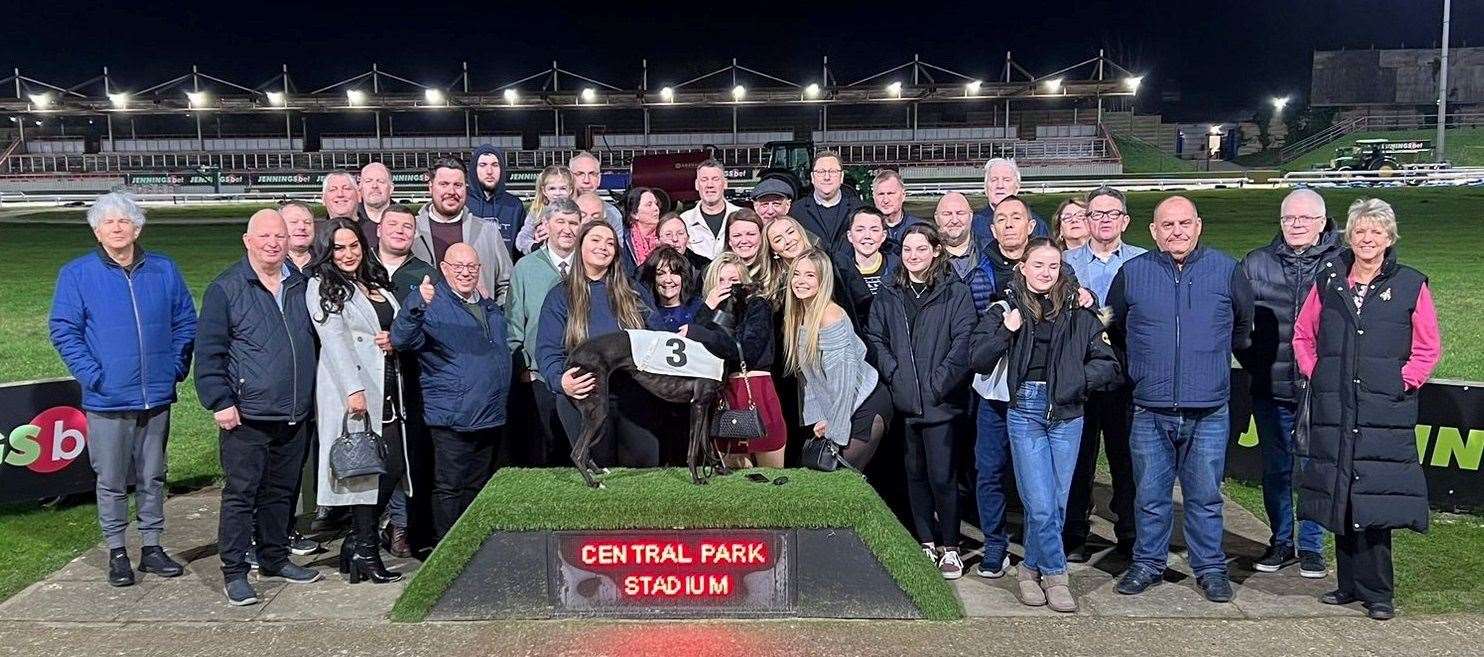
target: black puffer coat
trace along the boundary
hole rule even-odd
[[[1254,290],[1255,311],[1251,347],[1236,354],[1238,359],[1251,376],[1251,391],[1254,396],[1292,402],[1299,399],[1297,381],[1301,378],[1293,355],[1292,340],[1293,327],[1302,303],[1309,290],[1322,263],[1334,256],[1339,248],[1339,235],[1332,224],[1327,226],[1317,243],[1300,254],[1287,245],[1280,232],[1270,244],[1249,252],[1240,263]]]
[[[910,418],[929,423],[947,422],[955,418],[968,409],[970,372],[969,365],[970,338],[977,318],[969,288],[947,271],[924,297],[915,319],[909,319],[903,294],[910,294],[895,281],[883,284],[871,306],[866,332],[869,344],[874,345],[881,380],[888,387],[895,407]]]
[[[1403,386],[1402,369],[1412,352],[1412,315],[1426,277],[1415,269],[1398,264],[1393,250],[1388,250],[1382,269],[1358,312],[1346,284],[1354,254],[1347,250],[1325,263],[1316,279],[1321,314],[1317,331],[1317,361],[1311,379],[1310,429],[1308,445],[1299,444],[1299,453],[1309,456],[1298,478],[1300,518],[1316,521],[1335,534],[1366,529],[1408,528],[1426,532],[1429,518],[1426,483],[1418,455],[1415,432],[1418,413],[1418,393]]]

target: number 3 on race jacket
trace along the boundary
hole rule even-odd
[[[722,380],[724,363],[698,342],[667,332],[640,330],[628,330],[635,365],[640,371],[657,375],[706,378],[718,381]]]

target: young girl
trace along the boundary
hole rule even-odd
[[[569,169],[560,165],[551,165],[542,170],[537,179],[536,186],[536,195],[532,202],[524,222],[516,239],[516,248],[523,254],[528,254],[535,250],[546,238],[546,229],[539,220],[542,209],[556,198],[570,198],[575,188],[575,181]]]
[[[936,562],[944,579],[961,578],[964,567],[959,553],[958,470],[953,427],[968,407],[970,337],[977,321],[971,290],[952,273],[934,225],[922,223],[909,226],[903,235],[901,265],[890,281],[882,285],[871,308],[866,334],[875,347],[881,379],[887,381],[895,409],[904,419],[908,496],[915,528],[923,548]]]
[[[758,411],[764,428],[763,436],[748,441],[744,455],[729,455],[729,466],[783,468],[788,431],[774,379],[771,373],[774,363],[774,333],[771,303],[758,293],[749,294],[740,310],[733,316],[729,311],[733,286],[737,284],[750,285],[754,283],[742,258],[733,252],[722,252],[705,272],[703,290],[705,301],[695,314],[695,323],[719,333],[724,326],[731,330],[736,342],[723,341],[720,347],[728,353],[717,353],[727,360],[731,375],[727,382],[726,401],[731,409],[755,407]]]
[[[661,246],[652,253],[641,269],[639,279],[645,293],[649,294],[655,313],[653,323],[667,331],[678,332],[681,327],[691,323],[701,302],[696,289],[697,278],[690,262],[677,250],[668,246]]]
[[[831,300],[835,278],[830,258],[821,251],[809,249],[794,259],[786,281],[783,321],[786,370],[801,378],[803,397],[800,421],[811,430],[813,440],[829,440],[837,446],[844,460],[857,469],[864,469],[869,463],[892,416],[890,397],[885,388],[879,385],[878,374],[866,361],[866,346],[856,333],[843,308]]]
[[[340,558],[340,572],[348,574],[352,583],[365,578],[377,583],[396,581],[402,576],[385,568],[379,553],[378,520],[392,491],[406,471],[401,381],[388,334],[399,306],[390,289],[385,269],[368,252],[364,238],[353,219],[335,218],[316,234],[315,259],[306,267],[310,277],[305,299],[322,347],[316,377],[316,410],[318,418],[318,504],[325,506],[350,506],[353,532],[343,541]],[[342,417],[353,426],[365,422],[365,427],[383,437],[389,450],[385,463],[387,474],[335,478],[329,465],[331,449],[342,432]]]
[[[1062,270],[1062,250],[1047,238],[1034,238],[1028,243],[1024,260],[1016,267],[1008,299],[992,305],[975,331],[971,365],[976,372],[989,373],[1001,358],[1006,358],[1006,383],[1010,396],[1007,420],[1015,481],[1025,510],[1025,559],[1018,568],[1018,595],[1024,605],[1047,605],[1059,612],[1076,612],[1077,604],[1068,587],[1067,564],[1062,541],[1068,495],[1080,448],[1084,406],[1088,392],[1110,390],[1121,380],[1121,370],[1104,333],[1104,325],[1092,310],[1078,306],[1075,282]]]

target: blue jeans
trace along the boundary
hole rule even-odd
[[[1272,529],[1271,546],[1292,548],[1294,544],[1294,512],[1292,479],[1295,466],[1302,467],[1304,459],[1295,455],[1292,435],[1296,404],[1255,396],[1251,400],[1264,468],[1262,487],[1266,512]],[[1298,551],[1323,552],[1323,527],[1312,521],[1305,520],[1298,523]]]
[[[1007,412],[1008,431],[1016,484],[1024,507],[1026,526],[1024,531],[1025,565],[1045,575],[1059,575],[1066,572],[1067,566],[1062,536],[1066,515],[1067,502],[1081,444],[1083,417],[1053,421],[1047,420],[1048,392],[1046,382],[1024,382],[1017,389],[1016,405]]]
[[[1165,571],[1173,523],[1173,486],[1178,476],[1182,491],[1184,511],[1184,532],[1191,568],[1197,576],[1226,571],[1225,556],[1222,546],[1223,527],[1221,486],[1230,427],[1228,406],[1224,404],[1215,408],[1176,410],[1135,405],[1130,443],[1136,483],[1136,538],[1133,561],[1157,572]]]
[[[984,536],[984,555],[1002,558],[1008,549],[1009,541],[1005,518],[1006,507],[1005,480],[1011,468],[1011,458],[1006,416],[1008,403],[999,401],[979,399],[977,406],[975,456],[977,472],[976,484],[977,502],[981,530]]]

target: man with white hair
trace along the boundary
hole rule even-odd
[[[98,520],[109,551],[107,580],[111,586],[130,586],[136,581],[125,543],[129,522],[128,485],[133,478],[142,544],[139,571],[172,578],[183,574],[182,566],[171,559],[159,545],[164,528],[166,449],[171,408],[176,399],[176,385],[188,375],[197,326],[192,297],[175,262],[162,254],[141,250],[137,243],[146,217],[130,198],[117,192],[100,196],[86,214],[99,247],[63,266],[58,276],[50,318],[50,336],[54,347],[82,389],[82,406],[86,414],[89,458],[95,473]]]
[[[1328,221],[1324,198],[1312,189],[1300,188],[1288,194],[1280,205],[1279,232],[1269,244],[1249,252],[1241,264],[1253,287],[1255,307],[1252,347],[1236,354],[1250,376],[1253,412],[1264,466],[1263,495],[1272,534],[1267,552],[1254,565],[1259,572],[1274,572],[1298,562],[1301,576],[1320,579],[1328,573],[1323,553],[1323,530],[1320,524],[1305,520],[1297,523],[1297,543],[1295,537],[1293,473],[1295,452],[1291,436],[1300,393],[1300,375],[1293,347],[1294,326],[1304,299],[1322,264],[1341,250],[1338,230]]]
[[[988,205],[973,214],[972,233],[976,242],[981,250],[994,239],[993,233],[994,213],[1000,201],[1007,197],[1020,194],[1021,184],[1021,173],[1014,159],[994,158],[986,162],[984,183],[985,195],[988,200]],[[1030,211],[1033,221],[1031,237],[1048,237],[1049,231],[1046,221],[1037,213]]]
[[[390,205],[395,186],[388,168],[380,162],[372,162],[361,169],[358,184],[358,189],[361,201],[357,209],[356,217],[361,231],[369,247],[374,249],[378,246],[377,226],[380,222],[384,213]]]
[[[343,171],[335,171],[326,175],[323,181],[321,199],[327,213],[327,218],[343,217],[354,219],[361,199],[360,192],[355,178],[351,173]]]
[[[580,151],[569,160],[568,167],[574,179],[575,187],[571,198],[578,199],[585,194],[591,193],[601,199],[598,193],[602,177],[600,163],[597,157],[588,151]],[[622,212],[610,202],[602,200],[604,218],[614,229],[620,241],[623,240],[625,228]]]

